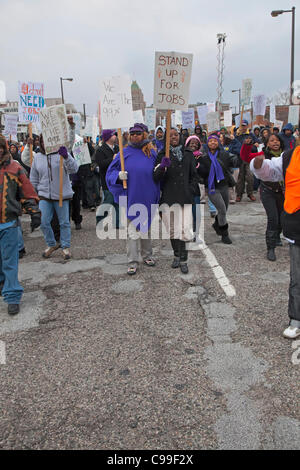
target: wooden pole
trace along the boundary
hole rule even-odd
[[[60,160],[59,177],[59,207],[62,207],[63,205],[63,160],[64,160],[62,156],[60,156]]]
[[[118,128],[117,132],[118,136],[119,148],[120,154],[121,170],[124,171],[125,171],[124,157],[123,149],[123,145],[122,134],[121,128]],[[123,188],[126,189],[127,189],[127,181],[125,180],[123,180]]]
[[[30,159],[30,167],[32,166],[33,156],[33,144],[31,144],[29,145]],[[31,140],[33,136],[32,131],[32,124],[31,122],[28,126],[29,136]]]
[[[167,112],[166,125],[166,142],[165,155],[168,159],[170,156],[170,139],[171,121],[171,110],[168,110]]]

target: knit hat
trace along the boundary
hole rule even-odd
[[[192,139],[196,139],[200,144],[200,148],[201,146],[201,142],[199,138],[197,137],[199,136],[193,135],[189,137],[188,137],[185,143],[185,147],[187,147],[189,143]]]
[[[218,141],[218,142],[220,146],[220,141],[218,136],[214,134],[210,135],[207,139],[207,142],[212,139],[214,139]]]
[[[130,127],[129,132],[129,133],[134,132],[148,132],[148,127],[146,126],[142,123],[135,123],[133,127]]]
[[[111,129],[104,129],[102,132],[102,133],[101,137],[104,142],[108,141],[113,135],[114,135],[115,131]]]

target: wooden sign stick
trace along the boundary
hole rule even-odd
[[[33,156],[33,144],[31,144],[29,145],[30,159],[30,167],[32,166]],[[28,130],[30,139],[32,139],[33,135],[32,134],[32,124],[31,122],[28,126]]]
[[[166,125],[166,142],[165,155],[168,159],[170,156],[170,139],[171,121],[171,110],[168,110],[167,112]]]
[[[59,177],[59,207],[62,207],[63,205],[63,160],[64,160],[62,156],[60,156],[60,160]]]
[[[123,150],[123,146],[122,133],[121,128],[118,128],[117,132],[118,136],[119,147],[120,155],[121,170],[124,171],[125,171],[124,155]],[[125,180],[123,180],[123,188],[126,189],[127,189],[127,181]]]

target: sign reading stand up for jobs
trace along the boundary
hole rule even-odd
[[[192,68],[193,54],[176,52],[155,52],[155,64],[154,87],[154,105],[157,109],[168,110],[178,110],[187,111],[188,109],[190,84]]]

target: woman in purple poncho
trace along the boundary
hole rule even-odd
[[[121,196],[127,196],[127,214],[128,224],[127,239],[128,275],[136,274],[139,261],[139,248],[144,262],[148,266],[154,266],[155,264],[152,255],[152,246],[149,231],[155,211],[150,206],[158,204],[160,195],[160,184],[153,181],[153,171],[157,155],[150,140],[148,140],[148,128],[143,124],[135,124],[129,131],[129,145],[124,150],[124,159],[126,171],[122,172],[119,152],[107,170],[106,180],[109,191],[113,194],[115,202],[122,206]],[[127,180],[127,190],[123,189],[123,181]]]

